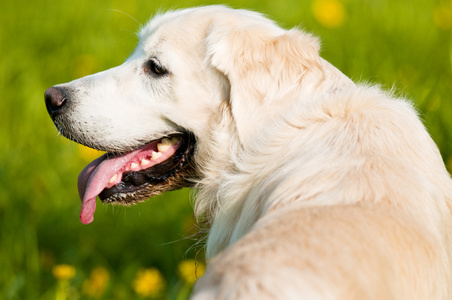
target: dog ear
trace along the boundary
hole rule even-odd
[[[295,95],[299,95],[303,80],[312,70],[321,73],[319,51],[319,41],[311,35],[298,30],[284,30],[273,24],[264,24],[256,23],[243,27],[235,28],[229,24],[222,26],[213,26],[207,38],[207,49],[209,62],[227,77],[231,85],[230,96],[230,103],[240,139],[242,143],[248,139],[254,130],[277,114],[280,108],[291,99],[295,99]]]

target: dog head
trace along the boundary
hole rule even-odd
[[[256,13],[217,6],[211,6],[172,12],[157,16],[141,30],[139,45],[127,61],[115,68],[48,89],[45,94],[46,107],[59,132],[66,137],[84,145],[107,152],[107,154],[88,165],[79,176],[79,190],[82,201],[81,221],[89,224],[93,219],[96,196],[100,197],[103,202],[128,204],[143,200],[165,191],[193,185],[202,175],[200,168],[209,160],[231,161],[228,143],[219,151],[212,142],[220,138],[246,150],[253,138],[259,135],[259,130],[294,99],[294,95],[309,95],[325,75],[322,68],[323,63],[318,54],[319,44],[315,38],[298,30],[284,31],[273,22]]]

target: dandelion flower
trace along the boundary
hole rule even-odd
[[[72,266],[67,264],[58,264],[60,265],[55,265],[52,269],[52,273],[54,277],[58,280],[63,281],[67,281],[74,277],[76,273],[76,269]]]
[[[58,300],[66,300],[67,298],[69,286],[69,280],[73,278],[74,277],[76,273],[76,269],[72,266],[67,264],[61,264],[53,266],[52,271],[53,276],[58,280],[57,285],[55,299]]]
[[[135,292],[139,295],[143,297],[152,297],[158,295],[163,289],[165,283],[162,275],[158,269],[154,268],[147,268],[149,269],[142,270],[138,272],[136,277],[132,284]]]
[[[89,278],[83,282],[82,289],[83,293],[93,298],[101,298],[107,288],[110,277],[110,274],[106,268],[102,267],[97,267],[92,270]]]
[[[179,274],[182,281],[190,285],[193,285],[198,278],[202,276],[205,270],[205,265],[196,261],[196,260],[192,259],[188,259],[183,261],[179,264],[178,269]]]
[[[346,12],[344,7],[342,3],[338,0],[314,0],[311,7],[314,16],[317,21],[322,25],[329,28],[336,28],[342,26],[345,20],[346,16]]]

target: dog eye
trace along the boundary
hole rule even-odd
[[[144,71],[147,73],[151,73],[160,76],[167,74],[168,72],[160,63],[156,58],[152,58],[146,62],[144,67]]]

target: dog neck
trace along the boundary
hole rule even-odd
[[[284,165],[292,165],[298,158],[290,157],[291,153],[297,153],[299,135],[309,124],[298,127],[284,119],[281,124],[274,122],[256,128],[257,134],[253,134],[244,144],[239,138],[234,117],[229,102],[224,102],[220,110],[220,114],[214,118],[216,124],[209,135],[214,138],[207,143],[200,143],[199,155],[203,157],[210,157],[201,167],[204,179],[197,185],[198,191],[195,207],[195,212],[198,217],[203,216],[210,230],[207,242],[207,256],[212,257],[242,237],[274,204],[274,195],[271,191],[277,190],[283,179],[291,175],[277,177],[277,170],[284,169]],[[287,106],[282,108],[278,115],[294,115],[295,120],[306,114],[306,122],[310,122],[307,112],[319,98],[331,96],[355,85],[347,77],[326,61],[322,60],[323,74],[311,74],[317,78],[305,81],[317,83],[302,87],[293,103],[287,102]],[[275,157],[282,157],[276,166],[273,162]],[[275,133],[283,133],[276,137]],[[286,147],[294,147],[289,151]],[[262,151],[269,148],[268,152]]]
[[[444,167],[440,154],[410,104],[403,99],[396,99],[374,87],[360,86],[341,89],[339,85],[328,85],[309,100],[299,99],[282,113],[284,117],[267,124],[245,145],[241,144],[235,136],[234,120],[226,106],[223,110],[223,122],[215,131],[213,144],[204,149],[210,158],[203,169],[205,179],[200,182],[195,212],[204,214],[210,227],[206,251],[207,257],[211,258],[243,237],[260,220],[271,216],[277,210],[304,207],[342,205],[373,205],[394,207],[409,206],[414,219],[430,214],[429,219],[436,221],[429,224],[431,231],[441,235],[442,221],[446,219],[438,211],[448,212],[446,204],[451,205],[450,177]],[[406,115],[404,124],[393,129],[400,114]],[[426,176],[432,172],[440,170],[441,176]],[[441,206],[442,210],[431,210],[432,206]],[[412,144],[423,145],[413,151]],[[385,141],[375,145],[375,139]],[[399,197],[400,193],[411,197]],[[426,182],[425,178],[436,178]]]

